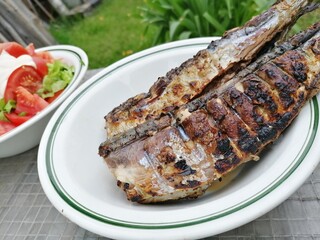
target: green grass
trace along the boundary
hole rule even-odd
[[[101,0],[101,3],[92,10],[88,16],[84,17],[78,16],[66,19],[61,19],[50,24],[50,30],[55,39],[61,44],[68,44],[77,46],[81,48],[88,54],[89,60],[89,69],[105,67],[131,54],[142,50],[151,47],[155,36],[157,33],[157,26],[150,25],[147,32],[145,32],[147,24],[142,21],[141,12],[141,7],[146,5],[144,0]],[[299,25],[294,27],[294,33],[307,27],[311,24],[319,20],[320,9],[310,14],[303,16],[299,21]]]
[[[320,21],[320,9],[318,9],[314,11],[306,14],[301,17],[297,22],[297,23],[293,28],[293,33],[298,32],[309,27],[310,25],[315,23],[319,21]]]
[[[103,0],[87,17],[74,17],[71,19],[62,19],[51,24],[50,30],[55,39],[61,44],[69,44],[77,46],[81,48],[88,54],[89,60],[89,68],[96,68],[105,67],[118,60],[128,55],[142,50],[151,46],[152,42],[152,30],[148,31],[147,35],[144,35],[146,25],[142,23],[138,6],[143,5],[143,0]]]

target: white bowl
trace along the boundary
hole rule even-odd
[[[54,58],[62,60],[69,65],[74,66],[75,73],[71,82],[59,97],[47,107],[36,115],[26,122],[1,136],[0,137],[0,158],[12,156],[23,152],[39,144],[41,137],[46,126],[52,115],[59,105],[76,89],[84,75],[88,67],[88,58],[85,52],[81,49],[77,47],[64,45],[56,45],[58,46],[53,46],[37,49],[37,51],[49,51]]]

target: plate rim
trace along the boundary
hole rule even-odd
[[[55,120],[59,119],[63,114],[65,117],[65,111],[71,108],[73,104],[76,104],[77,99],[92,87],[99,82],[99,79],[106,78],[108,74],[109,74],[127,64],[138,59],[161,51],[165,51],[171,48],[184,47],[188,44],[191,45],[207,45],[213,38],[200,38],[196,39],[191,39],[165,44],[145,50],[139,53],[123,59],[116,63],[111,65],[89,79],[76,91],[72,95],[67,103],[60,107],[59,116],[55,115]],[[308,148],[306,152],[304,151],[306,148],[303,149],[302,157],[299,157],[300,160],[296,162],[289,172],[286,173],[281,182],[267,191],[260,197],[251,203],[249,205],[258,201],[276,189],[292,175],[300,165],[309,153],[318,132],[319,122],[319,106],[317,97],[314,97],[309,103],[313,116],[311,116],[309,129],[311,142],[302,144]],[[135,226],[123,224],[113,224],[112,225],[129,228],[147,230],[145,229],[162,230],[176,228],[193,226],[195,224],[186,224],[184,223],[172,226],[173,225],[166,225],[156,226],[152,225],[148,226],[135,225]],[[39,148],[39,160],[44,153],[46,159],[45,168],[48,172],[48,167],[51,167],[47,160],[51,157],[48,154],[48,146],[52,146],[48,143],[45,153],[42,148]],[[48,176],[52,185],[60,198],[59,190],[52,180],[50,176]],[[203,221],[197,221],[196,225],[209,222],[217,218],[208,218]],[[75,207],[71,205],[62,198],[65,203],[73,208]],[[110,224],[110,222],[101,221],[105,224]],[[38,164],[43,164],[42,161],[38,161]],[[93,220],[100,221],[99,219],[93,218]],[[45,140],[41,140],[41,146]],[[240,210],[246,207],[240,207]],[[85,213],[80,211],[81,215]],[[91,219],[91,216],[85,216]],[[230,216],[231,213],[225,214]],[[79,208],[74,210],[79,211]],[[57,127],[56,123],[54,126]]]

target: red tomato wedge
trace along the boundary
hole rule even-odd
[[[12,123],[5,121],[0,120],[0,136],[9,131],[15,128],[16,126]]]
[[[37,53],[35,53],[35,48],[33,43],[31,43],[25,48],[29,55],[33,56]]]
[[[32,116],[39,112],[49,105],[49,103],[47,102],[42,98],[36,94],[33,94],[23,87],[19,86],[20,87],[17,87],[15,92],[16,94],[16,102],[17,100],[16,107],[16,111],[14,111],[18,114],[22,113],[26,113],[26,116]]]
[[[40,57],[36,56],[33,56],[32,58],[36,65],[36,70],[42,78],[46,75],[48,74],[48,68],[47,64],[48,62]]]
[[[57,92],[54,94],[54,96],[46,98],[45,100],[49,103],[51,103],[61,95],[61,93],[65,90],[61,90]]]
[[[28,54],[28,52],[24,47],[19,44],[15,42],[8,42],[6,43],[1,43],[0,46],[0,53],[4,50],[10,54],[11,55],[17,58],[18,57],[25,54]]]
[[[6,118],[12,123],[16,126],[18,126],[30,119],[33,116],[20,116],[16,113],[12,112],[14,113],[5,113]]]
[[[12,72],[8,80],[6,88],[4,93],[4,97],[6,101],[12,100],[16,100],[16,95],[15,90],[16,92],[17,87],[21,86],[28,90],[30,93],[34,93],[41,88],[42,84],[42,78],[35,68],[31,66],[21,66],[21,67]]]
[[[45,51],[41,51],[43,52],[36,52],[36,55],[35,56],[40,58],[44,60],[48,63],[52,63],[54,60],[52,56],[49,52]]]
[[[30,56],[34,57],[38,57],[44,60],[49,63],[53,62],[54,59],[53,58],[50,53],[46,51],[37,52],[36,53],[35,48],[33,44],[29,44],[26,48],[26,50]]]
[[[47,64],[53,62],[53,59],[50,53],[45,51],[41,52],[36,52],[33,44],[29,44],[26,48],[27,51],[30,56],[32,56],[34,63],[35,61],[37,72],[43,77],[48,74],[48,68]]]

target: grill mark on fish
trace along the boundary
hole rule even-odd
[[[234,88],[230,88],[230,92],[232,92],[228,94],[228,90],[223,96],[228,105],[234,109],[242,120],[255,132],[257,133],[257,138],[263,143],[269,140],[274,135],[275,131],[272,131],[272,128],[270,124],[270,118],[273,115],[268,114],[268,108],[265,112],[261,105],[254,104],[254,99],[252,99],[243,92],[241,92]],[[256,92],[256,95],[259,95],[259,93]],[[268,95],[264,93],[265,95],[270,96]]]
[[[235,145],[226,134],[219,127],[211,115],[208,114],[206,110],[203,109],[196,111],[187,118],[181,123],[185,130],[185,134],[187,134],[191,140],[203,146],[207,154],[213,157],[214,165],[217,170],[219,174],[226,171],[231,169],[233,165],[240,157],[240,151],[236,149]]]
[[[213,99],[208,102],[207,105],[208,114],[210,114],[216,122],[218,127],[225,133],[240,150],[243,154],[242,155],[246,155],[249,153],[255,154],[259,147],[260,143],[256,137],[256,135],[242,120],[231,108],[227,106],[225,102],[220,98],[216,99]]]
[[[303,82],[307,79],[307,75],[308,69],[306,68],[307,66],[302,63],[305,59],[303,55],[300,53],[296,51],[290,51],[292,52],[285,53],[281,58],[276,61],[274,61],[275,64],[289,74],[299,82]]]

